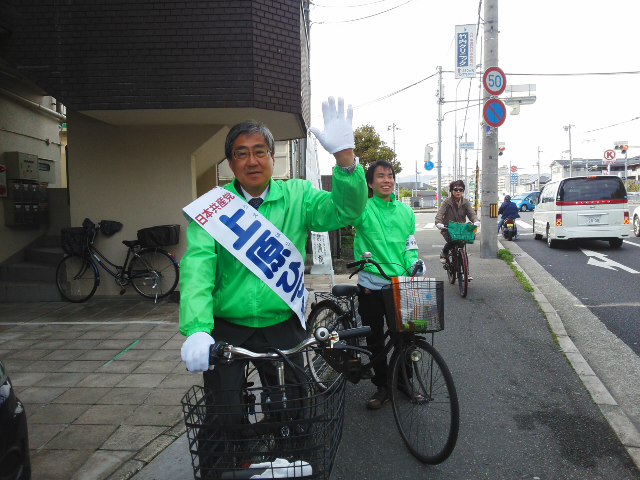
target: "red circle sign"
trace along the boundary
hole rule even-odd
[[[518,170],[517,166],[511,166],[511,173],[516,173]]]
[[[504,122],[506,118],[506,108],[503,102],[499,99],[495,98],[490,98],[485,104],[483,110],[483,117],[486,123],[490,126],[496,128],[501,126]]]
[[[485,90],[489,93],[494,96],[499,96],[505,91],[507,83],[505,73],[498,67],[489,67],[485,72],[483,76],[483,83]]]

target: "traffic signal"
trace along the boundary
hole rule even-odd
[[[616,141],[614,144],[614,149],[620,151],[620,153],[625,154],[627,153],[629,147],[627,142],[625,141]]]
[[[621,153],[625,153],[627,152],[629,147],[627,146],[629,145],[621,145],[620,148]]]
[[[499,147],[499,151],[498,155],[500,156],[503,155],[504,151],[505,151],[505,147]]]

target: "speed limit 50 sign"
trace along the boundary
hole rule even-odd
[[[498,67],[488,67],[483,76],[483,84],[485,89],[490,95],[497,96],[501,95],[505,91],[506,87],[506,77],[504,72]]]

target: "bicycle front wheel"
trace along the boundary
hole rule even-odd
[[[456,259],[455,252],[456,248],[452,247],[447,254],[445,267],[447,272],[448,280],[450,284],[454,284],[456,280]]]
[[[157,299],[166,297],[174,291],[177,286],[179,275],[179,270],[177,262],[166,251],[159,249],[143,249],[134,256],[129,271],[129,278],[135,290],[141,295],[146,298]]]
[[[460,295],[464,298],[467,294],[468,290],[468,258],[467,253],[465,248],[458,249],[457,260],[458,274],[457,272],[459,291]]]
[[[450,456],[456,444],[459,427],[459,404],[452,376],[442,357],[431,344],[422,339],[416,339],[399,347],[394,353],[392,361],[392,386],[391,397],[393,412],[398,429],[407,447],[416,458],[425,463],[436,464],[443,462]]]
[[[307,331],[310,333],[314,332],[318,327],[326,327],[329,332],[343,330],[348,328],[355,327],[355,325],[350,325],[351,316],[344,313],[338,304],[330,300],[324,300],[316,304],[311,311],[307,320]],[[320,354],[313,350],[306,351],[308,369],[313,379],[323,389],[332,383],[339,374],[326,361]]]
[[[99,273],[96,265],[85,257],[77,255],[70,255],[63,258],[59,263],[56,270],[56,285],[62,297],[71,302],[78,303],[86,301],[94,295],[99,283]]]

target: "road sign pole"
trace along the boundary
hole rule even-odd
[[[481,258],[495,259],[497,255],[497,237],[495,233],[495,220],[491,218],[491,204],[497,205],[498,201],[498,129],[487,126],[483,126],[482,149],[481,214],[481,237],[480,254]],[[484,7],[484,51],[483,68],[487,68],[498,65],[498,0],[485,0]],[[483,100],[485,104],[490,100],[490,93],[483,88]]]

